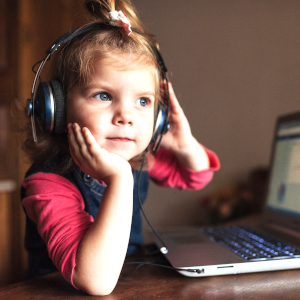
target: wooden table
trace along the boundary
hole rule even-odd
[[[182,276],[175,271],[146,265],[142,267],[132,275],[126,279],[119,281],[115,289],[112,294],[104,297],[93,297],[75,289],[63,279],[60,273],[55,273],[38,278],[11,285],[0,289],[0,299],[7,300],[39,299],[43,300],[64,299],[88,299],[121,300],[160,299],[164,300],[173,299],[198,299],[222,300],[231,299],[265,299],[278,299],[282,300],[293,299],[300,299],[300,270],[282,271],[236,275],[214,277],[198,278],[190,278]],[[129,273],[133,266],[129,265],[124,267],[122,274]],[[141,256],[129,259],[134,261],[141,259]]]

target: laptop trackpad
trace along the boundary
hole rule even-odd
[[[231,263],[244,262],[245,260],[240,257],[227,249],[216,242],[211,241],[205,236],[201,234],[197,233],[198,234],[179,234],[169,235],[166,241],[165,241],[169,252],[166,256],[173,266],[179,267],[194,266],[212,265],[219,264],[226,264]]]

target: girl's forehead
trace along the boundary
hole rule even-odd
[[[149,86],[154,89],[156,84],[156,80],[155,75],[152,68],[144,65],[145,64],[139,64],[131,65],[127,68],[117,65],[109,60],[105,59],[106,60],[101,60],[94,63],[90,74],[87,79],[86,83],[88,84],[99,81],[103,83],[106,82],[114,82],[114,85],[118,85],[119,83],[132,84],[139,82],[138,85]]]
[[[105,76],[101,78],[105,78],[110,75],[114,74],[114,76],[118,77],[118,74],[126,73],[126,77],[129,81],[132,76],[138,80],[142,76],[148,83],[150,79],[150,83],[154,85],[155,89],[158,81],[158,74],[157,70],[154,65],[149,63],[146,59],[139,56],[133,55],[122,55],[118,56],[114,55],[113,56],[109,55],[109,56],[99,58],[94,60],[91,64],[90,71],[85,80],[82,84],[84,85],[89,83],[94,80],[100,76]],[[113,72],[109,71],[113,69]]]

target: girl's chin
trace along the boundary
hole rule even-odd
[[[125,153],[121,151],[110,151],[113,153],[120,156],[121,157],[127,161],[131,164],[136,165],[136,162],[139,162],[140,164],[142,157],[143,159],[144,151],[140,152],[142,153],[136,154],[136,153],[131,155],[127,152],[128,153]]]
[[[135,158],[140,159],[140,155],[143,154],[147,146],[144,147],[137,151],[137,149],[132,149],[132,147],[105,147],[108,145],[105,145],[101,146],[109,152],[118,155],[127,161],[134,160]]]
[[[135,158],[135,155],[131,155],[131,154],[127,152],[129,151],[113,150],[109,151],[108,149],[108,151],[117,155],[121,157],[127,161],[131,160],[134,156]]]

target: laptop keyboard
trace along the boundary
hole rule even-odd
[[[205,234],[211,239],[247,260],[253,261],[288,258],[300,258],[300,249],[294,247],[278,240],[266,234],[258,233],[252,229],[246,227],[236,226],[226,226],[224,227],[215,227],[201,228],[200,231]]]

